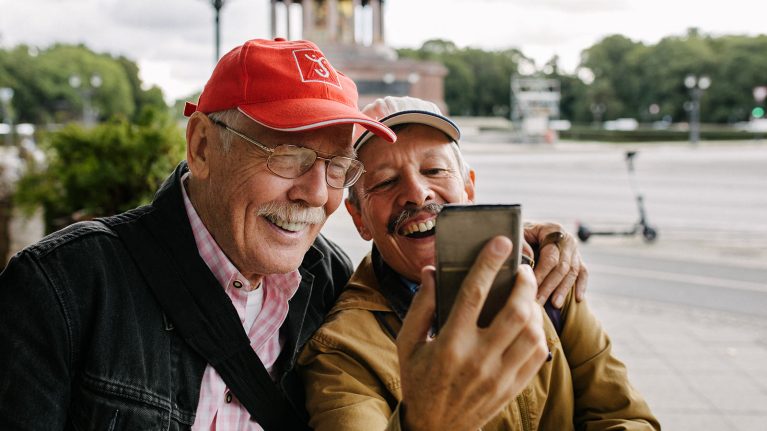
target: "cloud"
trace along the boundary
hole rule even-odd
[[[626,10],[630,7],[628,0],[580,0],[576,1],[570,0],[538,0],[534,2],[519,0],[514,0],[511,2],[521,6],[531,7],[530,6],[548,9],[556,11],[571,13],[596,13],[613,12]]]
[[[476,7],[477,3],[492,3],[496,4],[500,7],[506,7],[511,6],[523,8],[526,10],[535,9],[546,9],[556,11],[571,13],[597,13],[623,11],[629,9],[630,4],[630,0],[537,0],[533,1],[527,0],[458,0],[466,5],[466,7]]]
[[[133,0],[120,2],[111,1],[102,3],[101,7],[106,18],[114,24],[128,28],[141,29],[147,29],[157,33],[187,32],[192,33],[198,28],[211,25],[213,14],[213,9],[207,1],[197,0]]]

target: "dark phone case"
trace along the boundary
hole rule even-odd
[[[497,313],[503,306],[511,291],[521,256],[520,238],[521,224],[521,206],[517,204],[508,205],[446,205],[438,216],[436,226],[436,275],[437,327],[441,328],[446,321],[461,285],[480,251],[487,241],[495,236],[502,235],[509,237],[513,243],[513,251],[497,275],[482,310],[477,323],[481,327],[487,327]]]

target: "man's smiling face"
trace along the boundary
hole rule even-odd
[[[365,166],[366,172],[354,188],[359,198],[359,208],[347,202],[347,207],[361,236],[367,240],[373,240],[385,261],[402,276],[414,281],[419,281],[421,268],[434,263],[434,230],[436,215],[444,203],[468,203],[474,199],[473,179],[465,181],[450,139],[441,131],[425,125],[410,124],[397,133],[397,142],[393,144],[374,137],[361,148],[358,156]]]

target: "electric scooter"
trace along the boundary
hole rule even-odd
[[[647,223],[642,195],[639,191],[636,183],[634,171],[634,159],[637,153],[636,151],[627,151],[625,158],[627,164],[631,186],[636,196],[639,213],[639,220],[630,230],[620,231],[598,231],[590,229],[587,225],[580,223],[577,226],[577,232],[578,238],[585,243],[591,236],[632,236],[640,232],[647,243],[652,242],[656,239],[658,234],[656,229]]]

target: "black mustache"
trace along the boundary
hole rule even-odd
[[[424,212],[436,215],[442,210],[443,206],[442,204],[433,203],[429,203],[421,207],[406,207],[401,212],[396,215],[393,215],[387,225],[388,234],[394,234],[399,228],[401,223],[421,212]]]

